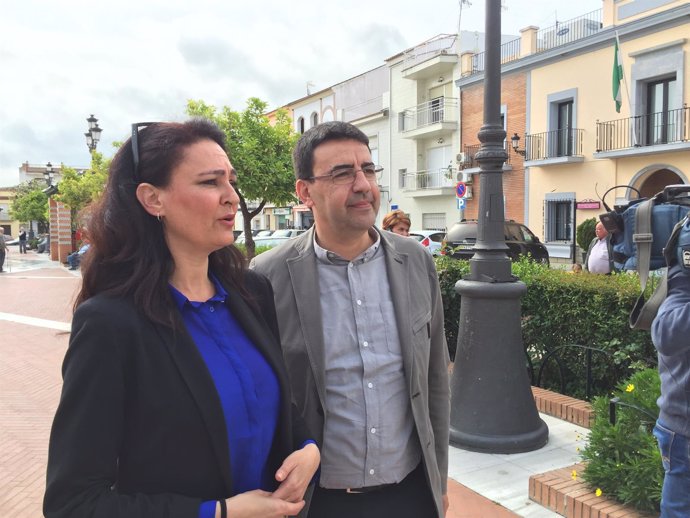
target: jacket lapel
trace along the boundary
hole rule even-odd
[[[233,494],[227,433],[220,400],[216,388],[203,359],[193,341],[179,318],[177,331],[161,325],[156,326],[158,332],[166,345],[193,397],[198,407],[203,420],[208,430],[212,447],[216,454],[228,497]]]
[[[299,256],[287,259],[287,264],[290,280],[297,304],[297,311],[308,355],[322,408],[325,408],[325,377],[324,342],[319,284],[316,257],[313,248],[313,226],[309,233],[310,237],[303,240],[304,248],[299,250]]]

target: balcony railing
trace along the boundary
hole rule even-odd
[[[521,38],[517,38],[500,45],[500,63],[503,64],[519,59],[520,57]],[[472,55],[472,74],[483,72],[485,68],[485,51]]]
[[[537,31],[537,52],[541,52],[569,43],[579,40],[601,31],[603,27],[602,20],[602,8],[563,22],[558,22],[554,25]]]
[[[620,150],[630,148],[686,142],[690,140],[690,107],[684,106],[683,108],[610,121],[597,122],[597,152]]]
[[[453,188],[456,184],[455,174],[452,168],[442,168],[438,169],[426,170],[408,173],[403,176],[403,183],[401,186],[402,189],[407,191],[414,190],[439,189],[448,187]]]
[[[479,168],[480,166],[479,162],[477,161],[475,157],[478,151],[480,150],[481,144],[477,144],[473,145],[467,145],[463,146],[464,158],[460,166],[463,169]],[[509,164],[511,160],[511,155],[509,147],[507,142],[504,142],[504,150],[507,152],[508,156],[505,163]]]
[[[570,128],[565,128],[541,133],[529,134],[525,136],[525,148],[526,152],[525,157],[525,161],[538,160],[543,160],[564,157],[578,157],[582,156],[582,144],[584,131],[582,129]]]
[[[456,52],[455,46],[457,35],[453,34],[442,34],[431,39],[419,45],[404,52],[404,60],[403,69],[407,69],[432,58],[438,55],[455,54]]]
[[[456,98],[439,97],[405,110],[400,114],[403,119],[401,129],[404,132],[418,129],[438,123],[449,122],[457,122],[458,118],[458,103]]]
[[[558,22],[554,25],[537,31],[537,44],[534,50],[529,49],[528,53],[538,53],[585,38],[602,30],[602,8],[578,17],[562,22]],[[501,45],[500,56],[501,64],[512,62],[521,58],[521,37]],[[468,75],[483,73],[485,69],[485,51],[472,55],[472,68]]]

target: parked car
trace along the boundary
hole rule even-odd
[[[254,237],[267,237],[272,235],[274,231],[272,230],[260,230],[252,235],[254,235]]]
[[[292,238],[284,236],[284,237],[275,237],[271,235],[267,237],[254,237],[255,248],[264,247],[273,248],[278,246],[284,243]]]
[[[3,234],[3,237],[5,241],[5,243],[9,245],[11,241],[17,241],[18,244],[18,238],[14,238],[14,237],[8,234]]]
[[[287,237],[291,238],[296,237],[305,232],[307,230],[293,229],[280,229],[274,231],[271,235],[271,237]]]
[[[530,229],[524,225],[513,221],[506,221],[504,226],[505,242],[508,247],[507,256],[514,261],[523,256],[531,256],[534,260],[549,265],[549,257],[547,249]],[[449,229],[442,247],[442,254],[451,256],[458,259],[470,259],[474,254],[473,248],[477,238],[477,220],[464,220],[456,223]]]
[[[444,231],[434,230],[409,230],[409,237],[413,238],[420,242],[432,255],[440,255],[442,246],[443,238],[444,240],[446,234]]]

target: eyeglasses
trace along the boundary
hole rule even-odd
[[[131,127],[132,129],[131,139],[131,143],[133,162],[133,178],[134,182],[138,184],[141,180],[138,173],[139,163],[139,132],[140,128],[144,128],[153,125],[158,124],[154,122],[141,122],[139,123],[133,123]]]
[[[360,169],[356,169],[351,167],[340,167],[332,169],[331,171],[324,175],[310,177],[305,179],[309,181],[318,180],[331,180],[334,185],[348,185],[353,184],[359,171],[363,172],[365,179],[372,183],[376,183],[384,167],[373,165],[374,164],[365,166]]]

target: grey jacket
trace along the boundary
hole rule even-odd
[[[669,269],[668,280],[668,295],[659,308],[657,315],[652,324],[651,333],[653,342],[658,352],[658,365],[661,382],[661,396],[657,402],[660,409],[659,420],[665,427],[690,439],[690,270],[684,270],[681,265],[676,264]]]
[[[443,309],[436,270],[432,258],[416,241],[387,232],[380,232],[403,355],[403,363],[414,421],[422,449],[423,462],[438,511],[439,518],[443,516],[442,495],[446,493],[448,459],[450,399],[448,373],[449,358],[444,331]],[[307,424],[321,444],[323,438],[325,389],[324,344],[316,259],[313,247],[314,231],[313,226],[311,230],[279,247],[257,256],[250,266],[268,277],[273,287],[281,340],[296,404]]]

